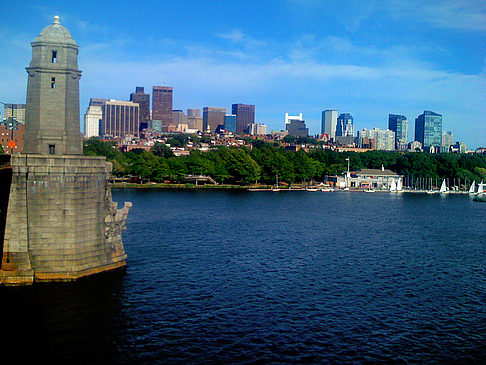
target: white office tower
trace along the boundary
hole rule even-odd
[[[336,110],[325,110],[322,112],[321,127],[321,134],[328,134],[331,139],[335,140],[336,136],[336,131],[338,115],[338,111]]]
[[[292,116],[287,113],[285,113],[285,126],[286,126],[291,123],[292,119],[293,120],[303,121],[303,113],[300,113],[300,114],[296,116]]]
[[[91,105],[85,114],[84,119],[84,134],[86,138],[95,137],[99,136],[100,128],[100,123],[102,119],[102,110],[101,106]]]

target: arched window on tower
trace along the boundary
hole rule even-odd
[[[52,57],[51,59],[52,63],[57,63],[57,51],[53,50],[52,53]]]
[[[56,88],[56,81],[54,77],[52,77],[51,80],[51,88],[54,89]]]

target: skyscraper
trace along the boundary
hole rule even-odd
[[[243,133],[248,132],[249,125],[254,123],[255,119],[255,105],[237,104],[232,104],[232,114],[237,116],[237,124],[236,131],[239,133]]]
[[[87,139],[94,136],[96,137],[100,135],[100,127],[103,117],[102,106],[96,105],[90,105],[84,117],[84,134]]]
[[[208,128],[211,133],[215,133],[216,129],[220,125],[224,127],[224,119],[226,112],[226,108],[204,107],[203,110],[203,132],[207,132]]]
[[[333,110],[329,109],[330,110],[325,110],[322,112],[321,127],[321,134],[328,134],[331,139],[335,140],[338,114],[337,110]]]
[[[442,143],[442,115],[435,113],[431,111],[424,111],[424,113],[418,116],[415,120],[415,140],[421,142],[424,148],[436,147],[440,147]]]
[[[187,116],[190,117],[200,117],[200,114],[201,110],[199,109],[187,109]]]
[[[285,127],[288,132],[288,135],[298,137],[308,137],[308,129],[304,120],[296,119],[289,119],[289,123],[286,124]]]
[[[224,118],[224,127],[226,131],[231,132],[236,132],[237,130],[237,116],[232,114],[226,114]]]
[[[173,88],[164,86],[153,86],[152,101],[152,119],[162,121],[162,126],[163,131],[167,131],[171,129],[172,121],[173,99]]]
[[[389,114],[389,124],[388,129],[395,132],[395,148],[398,150],[406,149],[408,141],[408,121],[406,117],[402,115]]]
[[[106,101],[103,107],[103,117],[101,125],[100,135],[115,138],[123,138],[127,136],[132,136],[139,137],[139,105],[136,103],[125,101],[119,101],[111,99]]]
[[[130,101],[139,104],[139,111],[140,127],[140,131],[148,127],[148,122],[150,119],[150,95],[144,93],[144,87],[136,87],[135,92],[130,94]]]
[[[349,136],[354,136],[354,134],[353,117],[348,113],[341,113],[337,119],[336,136],[340,136],[344,137]]]
[[[82,155],[82,137],[80,132],[79,111],[79,82],[82,72],[78,69],[77,58],[79,48],[68,30],[60,24],[59,17],[55,15],[53,24],[45,28],[32,43],[32,60],[26,69],[28,74],[26,113],[26,127],[24,139],[24,152],[36,154],[73,155]]]

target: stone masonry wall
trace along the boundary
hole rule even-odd
[[[126,256],[121,237],[131,203],[127,203],[119,211],[116,204],[111,201],[111,191],[108,181],[111,171],[111,164],[106,162],[104,157],[80,156],[63,156],[19,155],[12,158],[12,181],[4,242],[4,251],[0,273],[0,284],[29,284],[36,281],[66,281],[126,266]]]

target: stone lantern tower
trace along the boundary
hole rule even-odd
[[[77,65],[78,46],[67,29],[60,24],[59,17],[55,16],[52,24],[44,28],[32,44],[32,60],[26,69],[28,74],[26,117],[26,132],[24,142],[24,153],[59,155],[82,155],[82,139],[80,131],[79,114],[79,80],[82,74]]]
[[[0,202],[0,285],[26,285],[44,281],[68,281],[125,267],[127,258],[122,241],[122,234],[131,204],[127,201],[122,209],[117,209],[117,203],[112,201],[110,179],[112,166],[104,156],[84,156],[79,125],[79,81],[81,73],[77,64],[78,47],[67,29],[60,25],[59,17],[54,17],[53,25],[46,26],[32,44],[33,51],[31,65],[27,67],[28,77],[24,153],[11,156],[10,167],[0,159],[1,192],[8,192]]]

